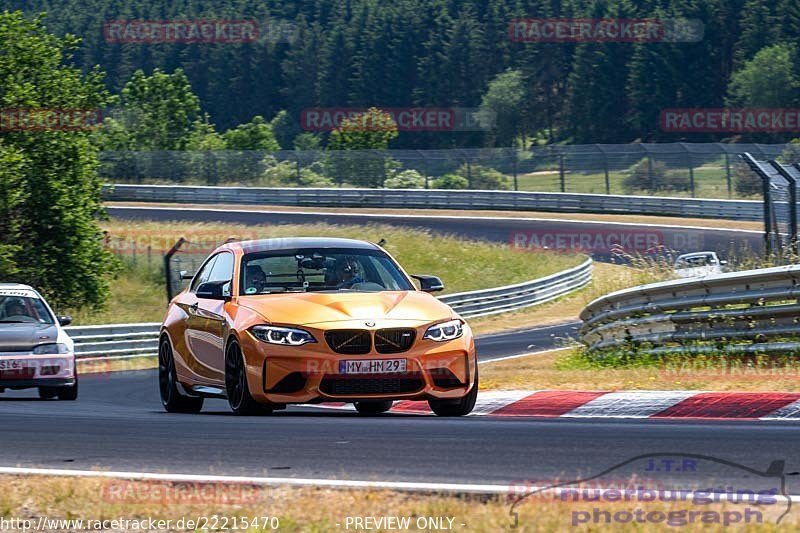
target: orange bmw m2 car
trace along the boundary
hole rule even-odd
[[[264,414],[293,403],[352,402],[361,414],[378,414],[389,410],[394,400],[426,400],[438,416],[462,416],[474,409],[478,388],[478,367],[471,329],[452,309],[428,293],[444,289],[437,276],[408,276],[392,257],[378,245],[357,240],[325,238],[291,238],[227,243],[214,251],[195,274],[188,288],[172,300],[161,330],[159,350],[159,385],[163,407],[170,412],[198,412],[207,397],[226,398],[235,414]],[[411,277],[418,279],[419,289],[411,282]]]

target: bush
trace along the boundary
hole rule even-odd
[[[651,165],[647,159],[642,159],[630,169],[629,174],[623,179],[623,187],[626,192],[649,191],[649,192],[672,191],[689,191],[691,188],[691,182],[688,175],[682,172],[676,173],[666,171],[666,166],[663,162],[653,161]]]
[[[425,179],[420,173],[412,169],[407,170],[396,173],[387,179],[384,184],[384,187],[392,189],[418,189],[425,188]]]
[[[297,164],[292,161],[279,161],[273,156],[269,155],[263,159],[264,170],[261,176],[260,184],[263,186],[278,187],[330,187],[334,185],[332,181],[321,173],[321,163],[314,163],[309,166],[301,168],[298,177]]]
[[[506,190],[510,189],[510,181],[507,176],[492,168],[479,165],[469,165],[463,164],[455,173],[467,179],[470,189],[483,190]]]
[[[432,181],[433,188],[440,189],[469,189],[469,181],[464,177],[457,174],[446,174]]]
[[[748,196],[763,194],[763,188],[762,179],[751,169],[745,163],[736,165],[733,178],[734,182],[734,188],[737,194],[741,196]]]

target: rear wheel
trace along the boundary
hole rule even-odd
[[[178,389],[178,385],[174,361],[173,353],[169,339],[165,336],[162,340],[159,346],[159,365],[158,369],[159,385],[160,394],[162,405],[167,412],[174,413],[197,413],[202,409],[203,403],[203,398],[190,397],[182,395]]]
[[[475,374],[475,382],[472,389],[466,395],[459,399],[451,400],[434,400],[432,399],[428,401],[431,410],[438,416],[446,416],[450,417],[467,415],[472,411],[475,405],[477,397],[479,380],[478,371],[476,365]]]
[[[238,415],[248,415],[269,414],[272,410],[270,406],[262,405],[255,401],[249,391],[246,372],[246,368],[243,354],[237,341],[232,341],[229,345],[226,351],[225,364],[225,380],[227,396],[229,404],[233,412]]]
[[[393,401],[365,401],[361,402],[355,402],[354,405],[359,414],[364,415],[374,415],[384,413],[390,410],[393,404]]]

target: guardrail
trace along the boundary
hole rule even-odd
[[[604,296],[590,303],[581,313],[583,325],[580,331],[584,343],[593,351],[634,348],[654,354],[678,352],[693,353],[717,352],[724,342],[723,351],[734,353],[765,353],[800,349],[800,342],[794,342],[793,338],[800,338],[800,321],[796,318],[800,313],[800,264],[656,283],[618,291]]]
[[[156,355],[158,350],[158,335],[161,323],[134,323],[132,324],[122,324],[77,326],[65,327],[66,332],[74,340],[76,356],[81,359],[88,359],[105,357],[126,358]]]
[[[543,303],[581,288],[588,284],[592,278],[592,259],[587,259],[579,265],[549,276],[528,282],[490,289],[444,295],[440,299],[466,318],[471,318],[509,311]],[[129,358],[156,355],[158,350],[158,335],[161,323],[109,324],[108,325],[76,326],[65,328],[67,332],[74,341],[76,356],[84,360],[109,357],[120,358]]]
[[[102,193],[107,201],[214,204],[267,205],[309,207],[349,207],[496,210],[544,211],[637,214],[741,220],[763,220],[763,203],[758,201],[696,199],[692,198],[564,193],[470,190],[405,189],[309,188],[274,188],[150,185],[106,185]]]
[[[529,306],[541,304],[583,287],[592,280],[592,259],[586,259],[583,263],[575,267],[549,276],[528,282],[490,289],[452,294],[441,296],[440,300],[449,305],[458,313],[465,318],[472,318],[514,310]]]

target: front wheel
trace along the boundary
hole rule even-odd
[[[359,414],[364,415],[377,415],[389,411],[393,405],[393,401],[364,401],[362,402],[355,402],[354,405]]]
[[[73,385],[65,387],[59,387],[56,392],[58,399],[62,401],[73,401],[77,400],[78,394],[78,379],[76,374],[75,378],[75,382]]]
[[[262,405],[255,401],[249,391],[246,372],[246,367],[243,354],[237,341],[232,341],[229,345],[226,351],[225,364],[225,380],[227,396],[229,404],[233,412],[238,415],[250,415],[269,414],[273,410],[268,406]]]
[[[160,394],[162,405],[167,412],[174,413],[198,413],[202,408],[204,399],[200,398],[190,397],[182,395],[178,389],[173,353],[169,339],[165,336],[162,340],[159,346],[159,364],[158,368],[159,386]]]
[[[461,398],[453,400],[449,399],[443,400],[429,400],[428,402],[431,409],[436,415],[449,417],[462,416],[469,414],[474,408],[477,399],[479,380],[478,371],[476,365],[475,374],[475,382],[471,391]]]

